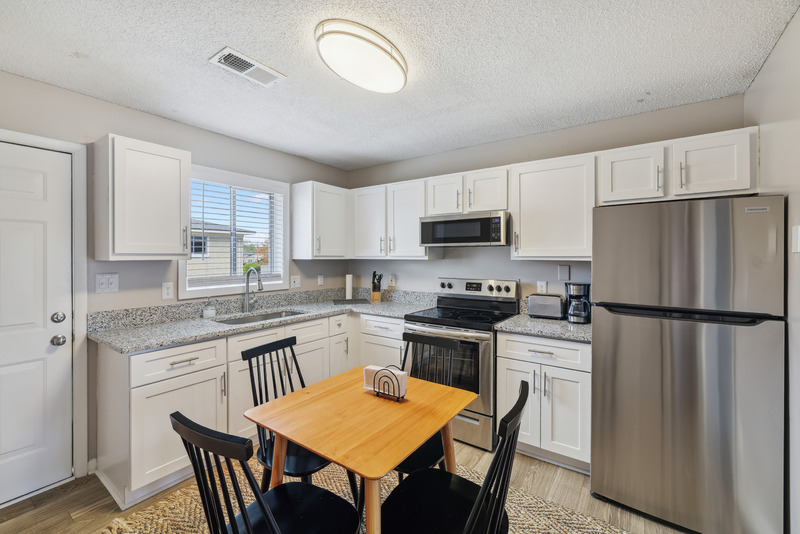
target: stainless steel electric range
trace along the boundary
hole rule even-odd
[[[453,386],[475,392],[478,396],[453,422],[453,432],[456,439],[487,450],[493,450],[496,443],[495,361],[494,356],[495,338],[494,325],[517,314],[519,310],[519,281],[513,280],[438,278],[439,290],[436,307],[404,315],[406,331],[461,340],[461,348],[455,356],[453,367]]]

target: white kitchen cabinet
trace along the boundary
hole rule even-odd
[[[664,161],[666,149],[664,145],[658,144],[603,152],[598,155],[597,167],[598,181],[598,203],[604,203],[640,199],[651,199],[660,198],[665,195],[664,179],[665,175]]]
[[[222,365],[217,367],[154,383],[132,389],[130,393],[131,457],[131,477],[130,490],[134,491],[190,465],[185,449],[170,424],[169,415],[177,410],[197,423],[223,432],[227,430],[226,367]]]
[[[351,355],[350,342],[350,335],[347,333],[343,333],[330,337],[330,375],[333,376],[341,373],[355,367]]]
[[[265,330],[259,330],[227,337],[228,381],[228,433],[248,437],[256,436],[256,428],[254,423],[243,416],[244,412],[254,406],[249,370],[249,364],[240,357],[242,351],[286,338],[284,326]]]
[[[297,358],[297,362],[302,372],[304,382],[306,386],[313,384],[330,377],[329,354],[329,341],[328,338],[310,342],[295,346],[295,354]],[[290,361],[290,367],[289,371],[292,376],[292,381],[296,390],[301,387],[298,374],[294,363]]]
[[[466,212],[505,210],[508,208],[508,167],[502,167],[469,172],[465,174],[466,198]]]
[[[685,139],[673,143],[672,148],[673,172],[673,190],[675,195],[680,195],[745,190],[751,188],[757,175],[757,156],[755,151],[757,132],[757,128],[750,128],[723,134],[713,134]]]
[[[389,365],[400,366],[402,362],[404,320],[388,317],[362,314],[360,318],[360,331],[359,352],[361,365],[377,365],[384,367]]]
[[[103,261],[132,260],[169,260],[188,259],[190,251],[190,180],[191,154],[186,151],[119,136],[109,134],[94,144],[95,161],[94,170],[95,259]]]
[[[296,337],[296,341],[297,345],[304,344],[313,341],[325,339],[329,336],[329,323],[328,318],[327,318],[292,323],[285,326],[285,338]]]
[[[523,413],[519,442],[525,445],[589,464],[590,458],[591,404],[591,373],[577,368],[590,367],[590,345],[550,339],[499,333],[498,338],[497,361],[497,413],[504,414],[512,407],[518,396],[519,383],[525,379],[529,384],[529,400]]]
[[[373,186],[352,190],[354,211],[354,257],[359,258],[381,258],[387,255],[386,210],[386,186]]]
[[[119,354],[103,344],[98,347],[97,364],[97,474],[119,506],[124,509],[191,475],[191,468],[180,440],[171,428],[168,415],[174,411],[180,411],[201,424],[222,431],[227,431],[226,340],[220,339],[134,355]],[[158,369],[169,369],[168,374]],[[210,362],[220,362],[210,367]]]
[[[389,257],[404,258],[422,258],[427,256],[427,248],[420,246],[420,227],[419,218],[425,216],[426,180],[413,180],[387,185],[387,205],[386,220],[388,235],[388,242],[387,251]]]
[[[427,178],[427,215],[438,215],[463,212],[463,185],[464,179],[463,174],[453,174],[442,176]]]
[[[511,259],[591,259],[592,220],[591,213],[594,203],[595,164],[593,155],[579,155],[520,164],[512,167],[510,184],[512,240]]]
[[[427,215],[435,215],[483,211],[504,210],[508,209],[508,167],[503,167],[472,171],[462,174],[454,174],[429,178],[427,180]]]
[[[349,232],[347,227],[348,197],[350,193],[347,189],[311,181],[292,185],[292,259],[347,258]]]

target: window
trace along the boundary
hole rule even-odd
[[[208,245],[208,236],[199,235],[191,235],[191,251],[192,257],[204,257],[207,255]]]
[[[246,272],[252,267],[259,272],[265,290],[288,289],[288,223],[288,200],[289,184],[200,166],[193,164],[191,187],[191,259],[179,261],[179,299],[234,294],[244,291]],[[251,276],[251,287],[256,287],[256,276]]]

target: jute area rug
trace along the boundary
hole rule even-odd
[[[625,534],[625,531],[602,521],[515,489],[511,487],[507,498],[506,507],[510,522],[510,534],[588,534]],[[191,534],[208,532],[200,498],[196,484],[174,492],[150,507],[123,518],[115,518],[111,524],[99,533],[105,534]],[[314,484],[328,489],[352,502],[352,496],[344,469],[337,465],[333,464],[312,476]],[[391,472],[382,480],[381,491],[383,500],[397,484],[397,475]],[[481,482],[483,477],[480,473],[458,466],[458,474],[477,483]],[[261,467],[255,461],[250,461],[256,480],[260,480]],[[297,480],[287,476],[285,480]]]

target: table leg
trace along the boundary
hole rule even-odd
[[[364,489],[365,493],[366,517],[366,534],[380,534],[381,530],[381,514],[380,489],[381,479],[365,479]]]
[[[448,422],[441,430],[446,470],[451,473],[456,474],[457,472],[457,468],[454,443],[451,422]]]
[[[270,488],[273,488],[283,483],[284,467],[288,443],[285,437],[275,434],[274,435],[274,445],[273,460],[270,484]]]

